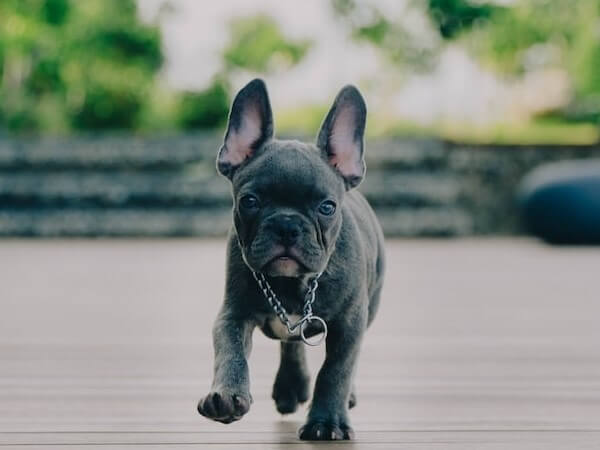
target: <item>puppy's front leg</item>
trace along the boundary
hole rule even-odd
[[[328,440],[351,439],[355,436],[348,417],[348,404],[351,391],[353,373],[358,355],[362,336],[366,327],[366,321],[356,317],[355,320],[334,322],[329,324],[329,331],[326,343],[326,358],[317,378],[311,406],[306,424],[299,431],[300,438],[304,440]]]
[[[201,399],[198,405],[198,410],[200,414],[208,418],[224,423],[230,423],[239,419],[248,412],[252,400],[249,388],[249,376],[247,359],[251,349],[251,337],[255,324],[249,321],[234,318],[224,308],[219,315],[213,328],[213,341],[215,353],[214,377],[211,389],[208,395]]]

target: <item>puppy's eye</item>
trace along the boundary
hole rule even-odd
[[[333,201],[329,200],[327,200],[322,202],[319,206],[318,210],[322,215],[329,216],[333,215],[336,209],[336,205]]]
[[[259,202],[257,198],[253,195],[244,195],[240,200],[240,205],[245,209],[254,209],[259,207]]]

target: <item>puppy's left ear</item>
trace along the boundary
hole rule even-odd
[[[364,136],[366,117],[366,105],[362,96],[356,87],[348,85],[341,90],[335,100],[321,127],[317,140],[317,145],[321,150],[325,159],[344,179],[347,189],[355,187],[362,181],[366,168],[363,155],[364,149]]]
[[[260,79],[254,79],[238,92],[234,100],[230,112],[228,126],[225,136],[223,145],[220,150],[217,159],[217,170],[223,175],[231,179],[235,171],[242,163],[253,155],[254,151],[273,136],[273,123],[271,106],[264,81]]]

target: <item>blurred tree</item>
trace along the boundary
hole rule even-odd
[[[353,39],[371,44],[380,49],[386,57],[399,67],[415,70],[426,70],[430,69],[440,47],[439,42],[439,37],[426,32],[422,33],[415,32],[403,17],[393,17],[388,14],[374,1],[338,0],[330,0],[334,11],[350,30],[351,35]],[[424,4],[415,4],[416,8],[421,8]]]
[[[212,84],[204,90],[199,92],[185,92],[180,95],[177,102],[175,124],[183,129],[202,128],[214,128],[224,124],[229,110],[231,77],[239,70],[262,74],[278,71],[287,70],[300,62],[312,44],[309,40],[293,40],[286,37],[272,18],[262,14],[253,16],[237,18],[231,21],[229,25],[229,41],[222,54],[223,67],[215,77]]]
[[[227,119],[227,115],[229,111],[231,78],[237,71],[242,70],[261,74],[288,69],[301,61],[311,44],[308,40],[294,41],[285,37],[277,24],[271,17],[260,14],[259,15],[234,19],[229,25],[229,41],[223,52],[223,66],[220,72],[215,77],[212,84],[202,91],[198,92],[185,92],[180,94],[176,105],[175,120],[176,125],[183,129],[204,128],[213,128],[223,125]]]
[[[223,67],[215,77],[212,84],[204,90],[199,92],[184,92],[179,95],[175,110],[175,124],[183,129],[206,128],[213,128],[223,125],[227,119],[230,103],[230,81],[233,74],[240,70],[263,74],[275,71],[287,70],[300,62],[311,45],[311,41],[305,40],[294,41],[285,37],[277,24],[271,17],[260,14],[253,16],[233,19],[229,25],[230,38],[222,54],[223,62]]]
[[[72,130],[98,130],[121,129],[163,130],[175,127],[188,129],[217,127],[223,124],[228,114],[230,77],[238,70],[264,73],[288,69],[301,61],[311,45],[310,40],[294,40],[286,38],[273,18],[261,15],[236,19],[230,23],[230,40],[223,54],[223,68],[211,85],[202,91],[175,93],[166,90],[155,80],[163,62],[159,27],[141,23],[137,15],[135,0],[0,0],[0,128],[15,132],[68,132]]]
[[[230,41],[223,54],[226,72],[232,69],[243,69],[260,73],[265,73],[280,70],[286,70],[300,62],[313,43],[309,40],[292,40],[284,36],[278,25],[271,17],[260,14],[255,16],[234,19],[230,25]]]
[[[519,75],[542,67],[556,67],[565,69],[571,78],[574,94],[573,102],[560,114],[564,117],[588,121],[592,120],[600,123],[600,39],[600,2],[596,0],[521,0],[492,17],[486,25],[475,30],[472,36],[465,42],[479,58],[502,73],[513,75]]]
[[[430,16],[443,38],[448,39],[456,37],[460,32],[471,29],[475,25],[481,25],[490,20],[494,13],[502,9],[496,5],[489,3],[464,0],[427,0],[427,10]]]
[[[379,48],[401,67],[416,70],[431,67],[439,51],[449,42],[468,48],[480,60],[500,73],[516,77],[541,67],[553,67],[565,69],[570,75],[574,91],[574,102],[563,111],[557,112],[561,117],[600,122],[600,0],[515,0],[504,4],[491,0],[416,0],[408,3],[406,12],[420,10],[430,21],[431,29],[437,30],[438,39],[422,39],[415,35],[414,25],[404,17],[391,17],[383,12],[380,4],[375,1],[331,0],[332,7],[339,17],[349,25],[353,37],[359,40],[367,41]]]
[[[177,125],[184,129],[199,128],[214,128],[224,124],[227,118],[230,102],[227,83],[221,79],[216,79],[208,88],[200,92],[187,92],[182,94],[179,99],[177,110]]]
[[[135,0],[1,0],[0,5],[0,98],[0,126],[13,131],[65,131],[73,129],[135,128],[141,111],[147,102],[163,59],[160,46],[160,34],[157,27],[142,24],[137,18]]]
[[[332,7],[337,14],[350,27],[352,37],[358,40],[366,41],[379,47],[393,63],[414,70],[426,70],[430,69],[446,40],[453,39],[477,26],[484,24],[503,8],[490,2],[462,0],[420,0],[407,2],[402,16],[391,16],[385,12],[377,1],[331,0]],[[425,23],[415,24],[415,19],[420,16],[426,19]],[[437,31],[438,35],[426,32],[428,28],[432,31]],[[415,16],[414,12],[420,13]]]

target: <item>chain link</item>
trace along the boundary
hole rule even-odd
[[[315,277],[311,279],[308,289],[306,293],[303,308],[303,316],[297,322],[293,323],[289,320],[288,314],[285,308],[277,297],[270,284],[262,273],[258,272],[252,271],[253,276],[266,299],[273,310],[288,330],[289,334],[294,334],[297,329],[303,326],[304,323],[309,322],[315,319],[323,323],[325,335],[327,330],[324,320],[313,315],[312,306],[316,298],[316,291],[318,287],[318,280],[322,273],[318,273]],[[304,337],[302,332],[302,340],[311,345]]]

